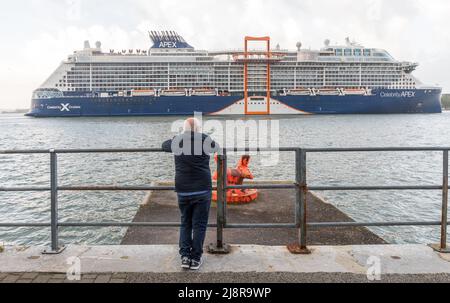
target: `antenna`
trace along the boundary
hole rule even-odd
[[[153,42],[154,42],[158,40],[158,37],[157,32],[153,31],[151,31],[151,33],[153,40],[152,38]]]
[[[345,41],[346,41],[347,46],[350,46],[351,44],[350,37],[346,37]]]

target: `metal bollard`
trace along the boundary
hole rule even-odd
[[[66,247],[59,247],[58,226],[58,191],[57,160],[57,155],[54,150],[50,150],[50,172],[51,194],[51,246],[49,250],[45,250],[42,254],[58,254],[62,252]]]
[[[208,252],[212,254],[228,254],[230,251],[230,247],[223,243],[223,232],[225,221],[225,211],[224,209],[226,201],[226,190],[225,188],[227,183],[226,164],[226,154],[225,150],[223,155],[219,154],[218,157],[217,170],[218,174],[217,179],[217,240],[215,244],[214,243],[210,244],[208,248]]]
[[[296,254],[310,254],[311,252],[307,247],[306,239],[307,235],[306,224],[306,203],[307,193],[306,170],[306,152],[301,149],[297,149],[295,152],[296,181],[296,197],[295,212],[296,226],[298,230],[299,234],[299,238],[298,243],[288,245],[288,249],[291,253]]]

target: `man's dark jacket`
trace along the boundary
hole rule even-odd
[[[187,132],[173,138],[163,143],[162,148],[165,152],[170,152],[175,154],[175,165],[176,173],[175,182],[176,192],[181,193],[192,193],[212,190],[212,185],[210,165],[210,154],[217,152],[219,148],[218,144],[212,140],[209,136],[204,134],[191,132]]]

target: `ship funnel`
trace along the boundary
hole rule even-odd
[[[298,51],[300,51],[302,46],[302,43],[301,42],[297,42],[296,46]]]
[[[91,47],[90,48],[90,43],[87,39],[84,43],[84,49],[90,49]]]
[[[101,49],[102,43],[99,41],[96,42],[96,47],[97,49]]]
[[[153,43],[152,49],[193,49],[193,47],[188,44],[180,35],[173,31],[149,31],[149,35]]]

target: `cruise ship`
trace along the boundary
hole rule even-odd
[[[413,76],[413,71],[418,67],[418,63],[395,60],[386,50],[365,47],[348,39],[341,45],[332,45],[328,39],[321,50],[304,49],[299,41],[295,46],[295,50],[286,50],[277,45],[273,47],[270,37],[244,37],[244,49],[216,51],[197,50],[178,34],[171,31],[152,31],[148,33],[154,45],[147,49],[128,49],[103,51],[100,41],[93,48],[87,40],[83,49],[70,55],[33,94],[29,116],[42,117],[191,115],[198,112],[207,115],[287,115],[310,114],[381,114],[404,113],[441,113],[441,88],[424,85]]]

